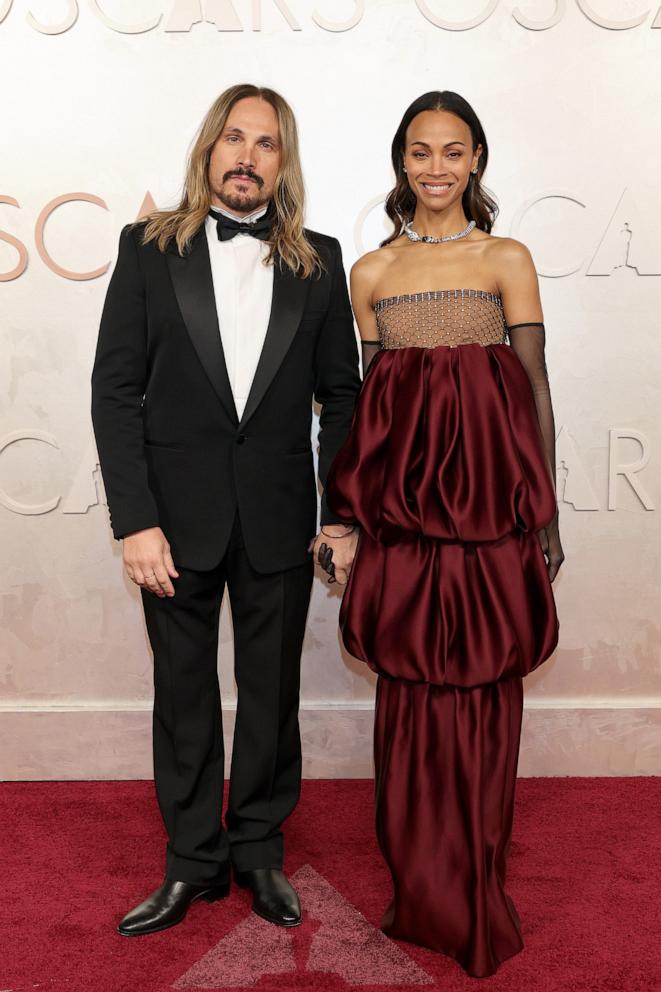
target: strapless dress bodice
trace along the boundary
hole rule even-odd
[[[484,290],[472,289],[443,289],[380,298],[374,305],[380,342],[383,349],[398,349],[412,347],[433,348],[441,346],[455,347],[466,344],[494,345],[506,343],[507,328],[500,296]]]

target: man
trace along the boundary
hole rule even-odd
[[[333,458],[348,432],[359,387],[358,356],[339,242],[303,228],[304,197],[295,119],[289,105],[274,91],[245,84],[228,89],[212,104],[191,152],[181,204],[124,229],[103,312],[92,377],[92,417],[115,538],[123,540],[123,559],[129,577],[139,585],[154,659],[154,769],[157,797],[168,835],[164,883],[124,917],[117,929],[126,936],[150,933],[180,923],[193,899],[215,900],[229,894],[231,864],[236,882],[253,890],[253,910],[272,923],[291,927],[302,921],[299,899],[284,874],[282,824],[298,800],[302,770],[298,714],[300,658],[316,552],[324,541],[332,551],[336,577],[346,582],[356,545],[356,534],[332,515],[322,495],[321,534],[316,536],[316,488],[310,439],[312,397],[321,404],[319,474],[322,486]],[[225,583],[232,609],[238,698],[226,826],[221,822],[224,758],[217,666],[218,618]]]

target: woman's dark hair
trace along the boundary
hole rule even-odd
[[[477,228],[490,233],[498,213],[498,206],[481,184],[481,178],[485,172],[488,160],[488,145],[481,123],[469,103],[454,91],[430,91],[417,98],[406,110],[393,139],[391,154],[396,183],[386,199],[385,210],[394,226],[394,232],[382,242],[381,246],[387,245],[402,234],[404,225],[412,219],[416,209],[416,198],[409,185],[404,168],[404,154],[407,130],[412,120],[421,112],[433,110],[443,110],[454,114],[463,120],[470,128],[474,151],[478,144],[482,145],[476,174],[471,173],[468,184],[462,196],[462,205],[467,218],[476,222]]]

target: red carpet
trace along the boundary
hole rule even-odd
[[[163,992],[170,989],[253,989],[257,992],[358,989],[367,992],[424,988],[451,991],[475,988],[513,992],[658,992],[661,988],[660,896],[661,890],[661,778],[519,779],[508,887],[521,916],[526,948],[489,979],[470,979],[452,960],[415,946],[388,941],[376,928],[388,896],[388,880],[374,841],[371,781],[305,781],[301,802],[287,829],[287,872],[295,877],[307,914],[303,927],[285,932],[250,915],[247,893],[235,888],[227,901],[194,904],[183,925],[145,938],[126,939],[113,932],[116,921],[162,881],[163,834],[151,782],[0,783],[0,847],[3,869],[1,923],[0,992]]]

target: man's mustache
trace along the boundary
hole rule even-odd
[[[231,178],[245,176],[254,180],[260,189],[264,185],[264,181],[262,177],[255,173],[249,170],[239,169],[241,170],[232,170],[225,173],[223,177],[223,182],[227,181]]]

